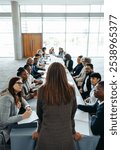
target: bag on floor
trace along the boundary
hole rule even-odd
[[[10,145],[7,145],[5,141],[5,137],[4,136],[3,131],[0,131],[0,150],[10,150]]]

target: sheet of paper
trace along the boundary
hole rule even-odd
[[[26,119],[19,121],[18,124],[20,124],[29,123],[34,121],[38,119],[38,117],[35,111],[32,111],[32,113],[30,117]]]

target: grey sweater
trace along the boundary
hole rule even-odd
[[[11,126],[12,124],[17,122],[21,120],[22,120],[22,115],[18,115],[17,112],[17,108],[15,104],[13,96],[8,92],[6,94],[0,97],[0,130],[2,130],[4,134],[6,142],[8,141],[10,136]],[[28,104],[23,98],[22,100],[22,104],[25,108]]]

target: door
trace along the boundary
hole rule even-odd
[[[42,34],[40,33],[23,33],[22,35],[23,45],[23,49],[24,57],[28,58],[26,57],[32,57],[36,54],[37,50],[42,48]]]

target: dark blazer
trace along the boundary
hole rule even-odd
[[[92,116],[91,121],[91,129],[93,134],[96,135],[100,135],[99,143],[98,144],[96,150],[104,150],[104,103],[100,105],[99,105],[96,112],[96,115]]]
[[[73,60],[66,60],[64,61],[65,65],[69,71],[70,73],[73,69]],[[67,65],[67,61],[69,61],[68,66]]]
[[[96,114],[92,116],[91,119],[91,129],[93,134],[96,135],[100,135],[100,137],[96,150],[104,150],[104,103],[100,105],[99,105],[97,101],[94,105],[88,105],[90,106],[86,105],[78,105],[78,109],[82,110],[86,112],[93,113],[94,113]]]
[[[91,91],[91,81],[90,81],[90,76],[92,72],[90,74],[86,75],[86,77],[84,79],[83,83],[82,83],[82,92],[81,95],[83,99],[86,99],[87,97],[89,97],[90,91]],[[88,77],[87,82],[86,82],[87,91],[86,92],[83,89],[84,88],[85,80],[86,80],[86,78]],[[88,76],[89,76],[89,77]]]
[[[85,112],[92,113],[96,113],[96,112],[99,104],[97,100],[96,103],[93,105],[78,105],[78,109],[79,109]]]
[[[40,75],[42,74],[38,73],[39,68],[38,70],[37,65],[37,64],[33,64],[32,66],[32,70],[31,75],[36,79],[42,76]]]
[[[77,66],[73,69],[73,73],[72,76],[74,76],[79,75],[79,74],[81,71],[83,67],[82,62],[81,64],[77,64]]]

